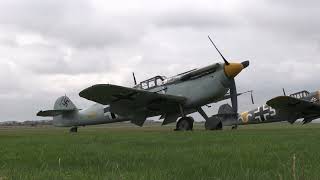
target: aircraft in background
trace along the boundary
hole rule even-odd
[[[216,63],[199,69],[195,69],[182,73],[170,78],[163,76],[156,76],[141,82],[137,85],[135,76],[133,74],[135,86],[132,88],[109,84],[100,84],[94,85],[83,90],[79,94],[80,96],[87,99],[104,105],[108,105],[111,112],[119,116],[128,118],[134,124],[142,127],[147,117],[161,116],[160,119],[163,119],[163,125],[169,124],[177,121],[176,126],[176,130],[192,130],[194,120],[188,115],[195,112],[199,112],[206,121],[211,120],[201,107],[208,104],[231,98],[233,114],[237,116],[238,107],[237,98],[238,94],[236,88],[235,77],[244,69],[249,66],[249,61],[245,61],[241,63],[229,63],[218,49],[209,36],[207,36],[222,58],[225,63]]]
[[[284,89],[284,96],[279,96],[271,99],[264,105],[250,111],[244,112],[238,115],[240,116],[236,120],[232,114],[232,109],[230,105],[226,104],[222,105],[219,109],[218,115],[212,118],[216,121],[221,121],[224,126],[234,126],[234,129],[238,125],[254,124],[287,121],[292,124],[298,119],[303,119],[303,124],[309,123],[314,120],[320,118],[320,91],[316,91],[311,93],[307,91],[302,91],[286,96]],[[215,129],[215,125],[209,122],[206,125],[206,129]]]
[[[117,115],[113,113],[111,113],[108,106],[104,106],[100,104],[95,104],[86,109],[81,110],[77,108],[71,100],[66,96],[62,96],[57,99],[54,105],[53,110],[39,111],[36,116],[49,117],[53,117],[53,125],[59,127],[71,127],[70,132],[77,132],[77,127],[80,126],[92,125],[112,123],[126,121],[130,120],[125,118]]]

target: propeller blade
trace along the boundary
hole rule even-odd
[[[132,73],[134,81],[134,85],[137,85],[136,76],[135,78],[135,73],[133,71]]]
[[[208,34],[208,37],[211,42],[220,55],[224,61],[226,65],[229,65],[229,63],[218,49]]]
[[[253,91],[251,91],[251,98],[252,104],[254,104],[253,93]]]
[[[232,79],[232,83],[230,88],[230,92],[232,107],[234,111],[234,113],[237,113],[238,111],[238,104],[237,95],[237,91],[235,81],[236,80]]]
[[[286,93],[284,88],[282,88],[284,96],[286,96]]]

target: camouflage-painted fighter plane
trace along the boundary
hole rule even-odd
[[[238,119],[235,119],[227,113],[232,113],[232,109],[229,104],[222,105],[219,109],[219,113],[215,117],[216,121],[221,121],[223,125],[229,126],[231,125],[235,127],[238,125],[254,124],[263,123],[270,123],[274,122],[287,121],[292,124],[298,119],[303,119],[303,124],[309,123],[313,120],[320,118],[320,91],[310,93],[307,91],[302,91],[286,96],[284,92],[284,96],[279,96],[267,101],[266,105],[264,105],[250,111],[244,112],[239,115]],[[206,129],[214,129],[210,122],[206,124]]]
[[[119,117],[123,117],[120,119],[130,119],[131,122],[142,127],[147,117],[161,116],[160,119],[163,119],[163,125],[175,122],[179,118],[175,128],[178,130],[192,130],[194,120],[187,115],[198,111],[206,121],[211,120],[203,110],[202,106],[226,99],[231,98],[233,115],[237,115],[238,108],[237,96],[243,93],[237,93],[235,81],[235,77],[245,68],[249,66],[249,61],[245,61],[241,63],[229,63],[221,53],[208,35],[211,42],[222,58],[225,63],[216,63],[199,69],[195,69],[182,73],[170,78],[163,76],[156,76],[141,82],[137,84],[133,73],[135,86],[132,88],[109,84],[99,84],[86,88],[78,94],[82,97],[100,104],[97,111],[85,111],[91,113],[90,118],[99,117],[103,109],[102,105],[108,105],[107,112],[104,108],[104,112]],[[69,116],[67,111],[58,111],[58,115],[52,114],[55,110],[44,111],[38,115],[46,115],[55,116],[56,119],[62,119]],[[78,126],[75,122],[71,130],[76,131]],[[87,118],[85,122],[89,123],[90,119]],[[71,106],[73,110],[74,113],[75,107]],[[83,117],[88,116],[86,113]]]

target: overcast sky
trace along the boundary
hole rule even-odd
[[[42,119],[35,116],[38,110],[52,109],[54,101],[61,95],[68,95],[80,109],[94,103],[79,97],[78,93],[83,89],[97,83],[109,83],[126,86],[133,86],[131,72],[135,71],[138,81],[156,75],[171,76],[187,70],[222,61],[206,37],[210,34],[227,59],[234,62],[250,60],[250,66],[236,77],[238,91],[254,90],[255,105],[250,104],[249,95],[239,97],[240,111],[253,108],[264,103],[269,99],[282,93],[282,86],[290,93],[306,89],[312,91],[320,89],[319,79],[320,65],[320,1],[271,0],[265,1],[261,0],[191,1],[186,0],[182,1],[164,0],[160,1],[140,0],[115,1],[93,0],[0,0],[0,121]],[[217,112],[217,107],[206,109],[209,113]]]

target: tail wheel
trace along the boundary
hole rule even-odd
[[[176,125],[176,129],[174,130],[184,131],[188,131],[193,129],[193,122],[194,122],[193,118],[189,117],[183,117],[179,119]]]

